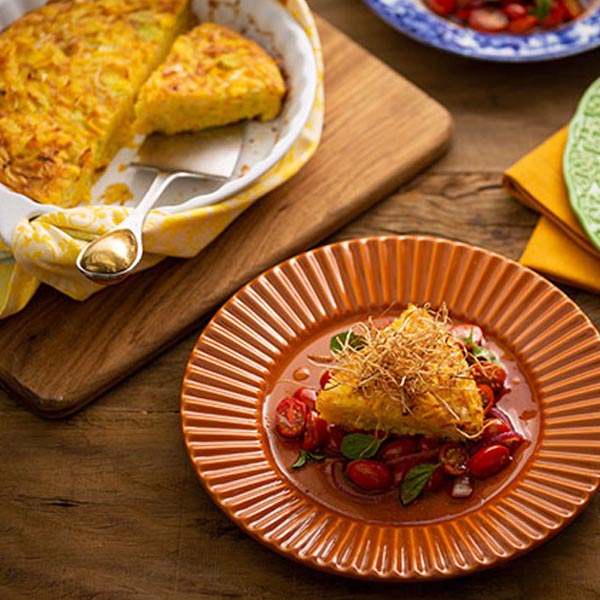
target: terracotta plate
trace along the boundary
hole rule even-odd
[[[465,574],[501,563],[532,549],[571,521],[582,509],[600,483],[600,337],[585,315],[560,291],[537,274],[496,254],[459,243],[426,237],[382,237],[345,242],[308,252],[269,270],[239,291],[216,315],[197,342],[186,371],[182,393],[182,426],[189,455],[206,490],[233,521],[261,542],[288,557],[320,569],[349,576],[385,580],[437,579]],[[439,306],[445,302],[453,318],[479,324],[486,335],[513,360],[528,391],[529,409],[515,416],[531,443],[507,472],[481,487],[475,498],[462,505],[441,493],[435,501],[420,501],[410,509],[357,502],[326,485],[316,464],[291,473],[286,450],[271,432],[272,411],[278,391],[299,384],[287,380],[319,340],[370,314],[393,311],[410,302]]]

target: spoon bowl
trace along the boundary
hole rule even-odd
[[[118,283],[134,271],[143,256],[142,230],[146,217],[168,185],[176,178],[187,177],[209,179],[225,183],[233,174],[242,149],[245,126],[240,124],[192,134],[182,134],[170,136],[154,135],[147,137],[138,152],[138,160],[131,166],[153,170],[155,174],[154,180],[133,212],[115,229],[90,242],[80,253],[76,262],[78,270],[90,280],[102,284]]]

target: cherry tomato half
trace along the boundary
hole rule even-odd
[[[455,476],[462,475],[468,472],[469,468],[469,456],[467,451],[462,445],[455,443],[446,443],[440,448],[439,455],[439,459],[442,464],[444,470],[447,474]]]
[[[486,384],[482,383],[477,385],[482,401],[482,405],[484,410],[484,414],[487,414],[494,405],[495,399],[494,393],[491,387]]]
[[[305,403],[308,411],[314,410],[317,397],[317,393],[313,389],[305,387],[300,387],[294,392],[293,396],[299,400]]]
[[[489,361],[482,361],[472,365],[471,370],[473,377],[478,384],[486,384],[490,386],[494,392],[498,392],[504,389],[504,385],[507,377],[507,373],[503,366]]]
[[[293,397],[286,397],[280,401],[276,408],[275,421],[277,430],[280,435],[286,438],[297,438],[301,436],[305,429],[306,425],[306,417],[307,413],[306,406],[303,402]]]
[[[346,474],[350,481],[363,490],[379,490],[384,489],[390,486],[392,482],[392,477],[389,468],[381,462],[369,459],[357,459],[349,463],[346,467]]]
[[[482,448],[470,457],[469,465],[472,476],[482,479],[494,475],[504,468],[511,460],[510,450],[505,446],[497,444]]]
[[[318,416],[318,414],[314,411],[309,411],[306,418],[306,425],[301,445],[302,449],[307,450],[314,450],[325,445],[328,440],[328,425],[326,421]]]

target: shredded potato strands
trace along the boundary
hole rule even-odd
[[[443,305],[438,311],[428,309],[411,311],[398,326],[378,327],[371,319],[354,327],[354,333],[364,339],[364,343],[358,347],[352,344],[348,336],[335,356],[337,361],[336,372],[341,379],[332,378],[333,383],[352,383],[355,390],[368,400],[385,397],[401,404],[404,414],[412,414],[419,397],[429,393],[442,405],[454,421],[459,422],[460,418],[439,392],[453,387],[458,380],[470,377],[469,370],[465,368],[463,353],[448,331],[448,309]],[[468,434],[456,427],[467,438],[476,437]]]

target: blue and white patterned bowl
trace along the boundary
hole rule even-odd
[[[527,35],[495,34],[480,33],[439,16],[428,9],[421,0],[364,0],[373,11],[394,28],[415,39],[440,49],[473,58],[502,62],[528,62],[554,59],[580,53],[600,46],[600,12],[598,4],[591,8],[580,18],[551,31],[541,31]]]

